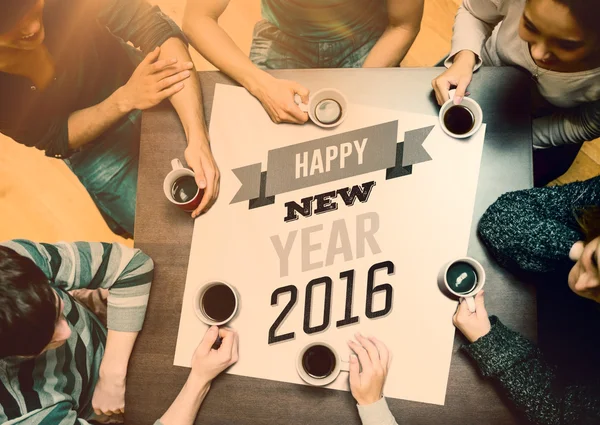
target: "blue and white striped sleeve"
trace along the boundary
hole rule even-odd
[[[141,330],[145,315],[153,274],[153,261],[139,249],[130,248],[118,243],[83,242],[50,244],[33,242],[26,240],[14,240],[2,244],[29,258],[46,274],[52,286],[65,290],[105,288],[109,290],[108,303],[108,328],[115,331],[134,332]]]

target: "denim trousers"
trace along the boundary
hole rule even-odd
[[[78,178],[86,189],[113,233],[127,237],[133,237],[135,213],[139,156],[139,148],[141,124],[141,111],[136,110],[122,119],[89,146],[85,146],[82,150],[63,160]]]
[[[385,26],[372,27],[334,42],[321,42],[309,41],[286,34],[266,20],[261,20],[255,25],[250,55],[251,61],[261,69],[299,69],[322,68],[360,68],[371,50],[385,30]]]

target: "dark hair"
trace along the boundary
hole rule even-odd
[[[585,32],[595,34],[596,37],[600,37],[600,27],[598,24],[598,20],[600,16],[600,0],[554,0],[554,1],[567,7],[574,18],[584,31]]]
[[[0,0],[0,34],[8,31],[22,19],[25,15],[37,2],[37,0]]]
[[[11,356],[37,356],[51,340],[54,332],[57,313],[55,292],[49,284],[48,279],[39,267],[30,259],[21,255],[9,248],[0,246],[0,358]]]
[[[577,221],[583,233],[585,238],[585,242],[588,243],[594,239],[600,236],[600,206],[589,206],[580,209],[576,214]]]

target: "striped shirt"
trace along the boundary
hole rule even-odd
[[[108,329],[126,332],[137,332],[142,328],[153,274],[153,261],[139,250],[126,247],[120,244],[78,242],[51,244],[37,243],[25,240],[14,240],[1,244],[30,259],[47,275],[51,285],[64,303],[64,315],[72,331],[71,335],[64,345],[56,349],[47,351],[33,359],[24,360],[12,358],[0,359],[0,423],[27,425],[84,425],[93,416],[92,399],[105,347],[107,330],[89,310],[74,300],[67,291],[82,288],[92,289],[105,288],[109,290],[108,303]]]

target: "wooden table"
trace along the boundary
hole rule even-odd
[[[189,369],[173,366],[174,355],[193,227],[192,219],[169,204],[162,192],[163,179],[170,169],[170,159],[182,158],[186,143],[182,127],[174,111],[165,105],[143,114],[135,237],[135,244],[154,259],[156,270],[145,325],[136,345],[129,368],[126,403],[128,425],[150,424],[162,415],[177,395],[188,375]],[[476,225],[484,210],[503,192],[532,187],[530,88],[528,76],[512,68],[483,68],[475,74],[469,90],[482,107],[487,126],[468,254],[480,260],[487,272],[486,301],[488,311],[498,315],[505,324],[535,340],[537,335],[535,290],[492,262],[476,236]],[[223,375],[215,381],[196,421],[203,424],[360,424],[354,401],[349,393],[231,375]],[[273,76],[295,80],[314,91],[329,85],[343,91],[350,102],[437,116],[438,107],[432,94],[430,82],[440,72],[440,68],[409,69],[353,69],[273,71]],[[482,379],[459,348],[465,339],[456,335],[445,406],[438,406],[400,400],[388,400],[391,409],[400,424],[515,424],[517,420],[492,384]],[[219,72],[205,72],[201,74],[206,121],[210,120],[215,83],[235,84]]]

